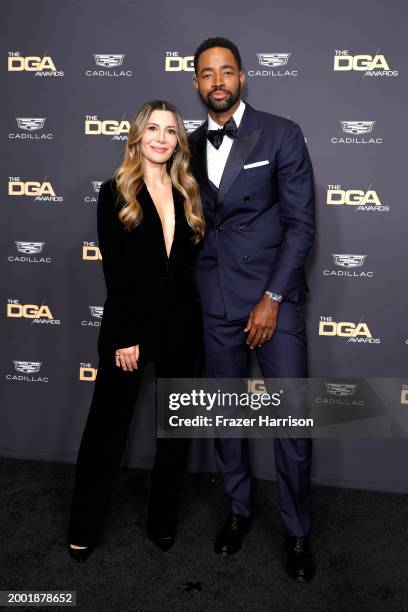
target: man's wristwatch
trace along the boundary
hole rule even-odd
[[[283,297],[282,295],[269,291],[265,291],[265,294],[268,295],[268,296],[272,302],[280,303],[282,301]]]

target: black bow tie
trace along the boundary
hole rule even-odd
[[[219,149],[223,141],[224,135],[225,135],[233,139],[237,138],[237,133],[238,129],[235,122],[233,116],[224,124],[223,128],[215,130],[209,130],[207,133],[207,138],[216,149]]]

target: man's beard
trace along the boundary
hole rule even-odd
[[[233,93],[221,88],[218,88],[212,91],[206,96],[204,96],[198,91],[199,96],[203,104],[209,109],[217,113],[223,113],[227,111],[235,105],[240,98],[241,92],[241,86],[239,83],[237,90]],[[208,96],[216,91],[221,91],[229,94],[226,99],[222,100],[216,100]]]

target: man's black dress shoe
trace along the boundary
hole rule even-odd
[[[74,549],[69,545],[68,544],[68,549],[69,553],[74,560],[81,564],[85,563],[85,562],[91,553],[93,548],[89,547],[80,549]]]
[[[149,539],[162,551],[167,552],[173,545],[175,541],[175,535],[173,531],[169,531],[165,532],[160,531],[147,527],[147,534]]]
[[[215,542],[214,549],[217,554],[228,555],[234,554],[236,552],[241,549],[243,537],[249,530],[249,517],[248,517],[230,512],[224,526],[217,536]]]
[[[287,554],[286,570],[288,574],[298,582],[310,581],[314,578],[315,569],[310,549],[309,540],[307,536],[298,537],[285,535],[285,546]]]

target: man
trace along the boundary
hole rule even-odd
[[[257,111],[240,99],[245,79],[238,49],[230,40],[218,37],[205,40],[196,51],[194,84],[201,100],[208,110],[208,120],[190,136],[193,172],[200,185],[202,201],[208,229],[197,263],[196,278],[204,314],[204,331],[207,377],[242,378],[247,376],[251,349],[256,351],[264,378],[303,378],[307,376],[306,340],[302,304],[305,292],[304,263],[314,236],[314,188],[312,168],[301,130],[297,124],[281,117]],[[309,535],[311,526],[310,489],[311,439],[287,438],[275,439],[276,474],[281,515],[286,529],[287,572],[297,580],[312,580],[314,568],[309,546]],[[215,540],[215,552],[229,555],[239,550],[250,521],[250,479],[245,442],[241,439],[216,439],[216,458],[229,508],[227,521]]]

